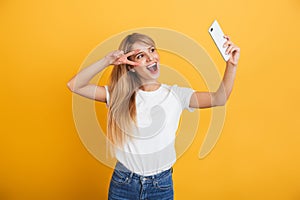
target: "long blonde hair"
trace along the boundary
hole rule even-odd
[[[136,125],[136,105],[135,103],[136,91],[142,84],[140,79],[137,74],[129,70],[132,66],[124,64],[120,65],[114,67],[110,76],[110,82],[109,86],[110,100],[108,109],[108,113],[107,134],[108,138],[114,145],[121,146],[128,139],[130,135],[133,130],[133,126]],[[154,42],[149,36],[142,34],[137,33],[133,33],[125,37],[122,41],[119,47],[119,50],[123,50],[125,54],[133,50],[132,48],[133,44],[137,42],[143,44],[155,46]]]

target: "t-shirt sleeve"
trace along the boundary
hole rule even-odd
[[[104,87],[106,91],[106,106],[109,107],[110,96],[109,92],[108,87],[106,84]]]
[[[191,112],[195,111],[194,110],[194,108],[192,108],[189,106],[191,97],[194,92],[194,90],[190,88],[184,87],[180,87],[176,85],[174,85],[171,90],[173,91],[180,102],[182,107],[182,111],[184,109],[186,109]]]

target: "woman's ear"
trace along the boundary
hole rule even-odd
[[[134,66],[127,65],[127,69],[132,72],[134,73],[135,71],[133,67]]]

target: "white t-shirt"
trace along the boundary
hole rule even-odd
[[[180,87],[176,85],[171,86],[162,84],[156,91],[148,91],[138,90],[136,96],[137,128],[129,135],[133,136],[124,144],[123,149],[115,148],[115,155],[118,161],[130,170],[138,174],[146,176],[156,174],[171,167],[176,162],[175,141],[175,136],[179,123],[181,114],[184,109],[191,111],[195,110],[189,107],[190,99],[194,91],[190,88]],[[107,101],[109,104],[109,95],[107,86],[105,86],[106,90]]]

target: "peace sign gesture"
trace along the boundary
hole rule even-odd
[[[111,52],[105,56],[106,60],[107,58],[110,65],[112,64],[115,65],[128,64],[134,66],[140,65],[139,64],[139,63],[131,61],[127,58],[139,52],[139,49],[136,50],[132,51],[125,54],[124,55],[124,51],[120,50],[116,50]]]

